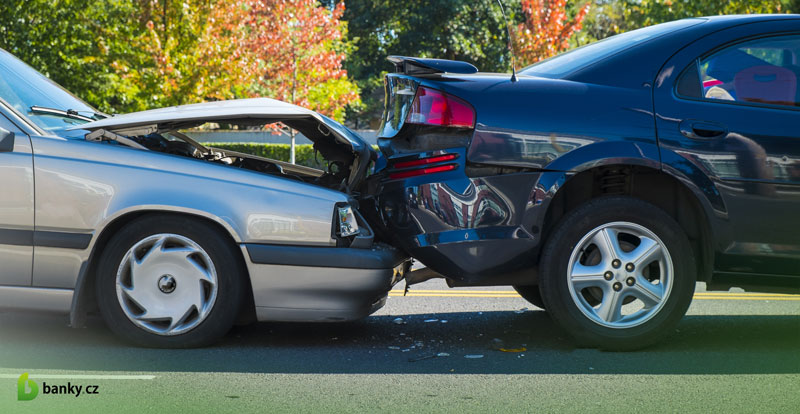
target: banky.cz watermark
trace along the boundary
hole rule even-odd
[[[99,386],[86,384],[82,385],[67,382],[67,384],[49,384],[43,381],[40,389],[36,381],[29,378],[29,374],[26,372],[19,376],[17,383],[17,389],[18,401],[30,401],[36,398],[40,392],[44,395],[73,395],[77,397],[84,395],[99,394]]]

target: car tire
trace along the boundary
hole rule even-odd
[[[537,307],[542,309],[546,309],[544,304],[540,290],[538,285],[527,285],[523,286],[512,286],[518,294],[527,301]]]
[[[244,284],[246,272],[235,244],[219,231],[202,221],[188,217],[173,215],[154,215],[138,219],[126,225],[110,239],[99,260],[96,276],[96,284],[98,303],[102,316],[111,330],[123,338],[140,346],[160,348],[188,348],[206,346],[220,339],[230,330],[244,301]]]
[[[615,351],[635,350],[653,344],[671,332],[686,312],[693,296],[696,279],[696,269],[688,238],[674,219],[656,206],[631,197],[613,196],[591,200],[565,215],[553,230],[545,245],[540,260],[540,280],[542,297],[551,317],[583,346]]]

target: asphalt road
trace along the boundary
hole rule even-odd
[[[658,346],[634,353],[612,353],[576,348],[544,313],[505,288],[449,289],[438,280],[412,287],[410,297],[392,293],[385,308],[366,320],[343,324],[288,324],[266,323],[237,328],[217,347],[193,350],[157,350],[133,348],[115,338],[97,318],[86,329],[68,329],[65,317],[0,313],[0,413],[85,412],[310,412],[384,412],[401,413],[440,412],[797,412],[800,405],[800,296],[758,295],[737,293],[709,294],[699,289],[692,307],[673,336]],[[66,395],[42,394],[44,385],[96,385],[98,394]],[[17,401],[17,377],[27,371],[41,390],[33,401]]]

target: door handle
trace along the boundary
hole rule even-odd
[[[728,131],[726,127],[720,124],[712,122],[693,120],[684,120],[680,122],[679,127],[681,134],[692,139],[704,140],[720,138],[725,136]]]

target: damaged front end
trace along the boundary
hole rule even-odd
[[[337,122],[315,112],[282,102],[264,98],[226,101],[165,108],[112,117],[72,128],[87,130],[86,139],[92,141],[110,141],[131,147],[176,155],[218,163],[304,182],[343,192],[349,195],[357,195],[371,165],[377,157],[376,153],[363,139]],[[321,169],[297,165],[286,162],[233,151],[204,146],[188,136],[186,131],[210,123],[224,124],[241,129],[265,126],[279,123],[302,134],[312,142],[314,150],[319,154]]]

